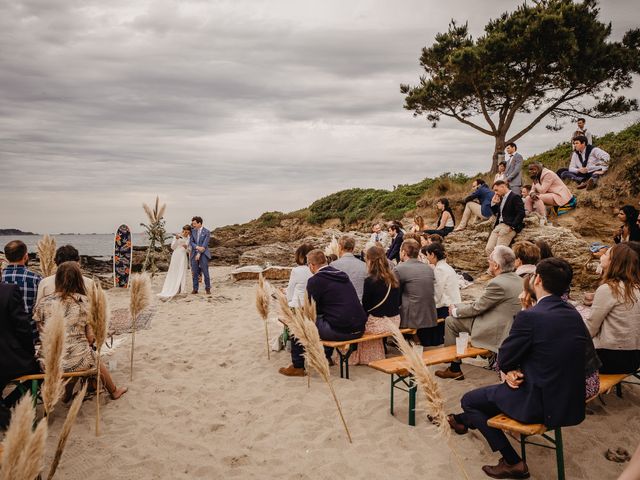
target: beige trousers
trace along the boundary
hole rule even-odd
[[[471,219],[473,225],[478,219],[483,220],[488,219],[482,215],[481,210],[481,204],[471,201],[466,203],[462,218],[457,228],[464,229],[467,225],[469,220]]]
[[[503,223],[501,223],[494,228],[491,233],[486,246],[486,251],[487,255],[491,254],[496,246],[499,245],[509,246],[516,235],[516,232],[507,225]]]

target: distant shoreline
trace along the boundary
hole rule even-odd
[[[29,236],[33,236],[38,235],[37,233],[29,232],[24,232],[18,229],[0,229],[0,235],[14,235]]]

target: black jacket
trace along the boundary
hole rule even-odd
[[[400,248],[403,242],[403,233],[400,231],[398,231],[396,236],[393,240],[389,248],[386,253],[387,258],[390,260],[396,260],[399,264],[400,260]]]
[[[12,378],[39,371],[34,356],[34,348],[29,318],[25,311],[22,295],[18,286],[0,283],[0,389]]]
[[[502,212],[503,222],[510,227],[516,232],[520,232],[524,227],[525,209],[522,197],[511,192],[509,193]],[[496,218],[494,227],[499,224],[500,210],[500,203],[491,206],[491,209]]]

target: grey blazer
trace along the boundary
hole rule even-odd
[[[337,260],[331,262],[331,266],[347,274],[356,291],[359,300],[362,302],[364,283],[365,278],[368,276],[367,268],[365,262],[360,260],[350,253],[346,253]]]
[[[505,178],[509,183],[510,189],[516,194],[520,195],[521,191],[522,181],[522,171],[523,159],[522,155],[517,152],[513,156],[512,160],[507,162],[507,167],[505,173]]]
[[[437,326],[437,320],[434,291],[435,277],[432,268],[417,259],[409,259],[395,266],[394,271],[400,282],[401,302],[400,311],[401,321],[400,328],[425,328]]]
[[[514,316],[522,309],[519,296],[523,289],[523,280],[514,272],[499,274],[487,284],[481,296],[474,303],[462,303],[456,305],[456,315],[459,319],[472,317],[473,321],[470,334],[472,344],[476,347],[487,349],[496,353],[502,342],[508,335],[512,325]]]

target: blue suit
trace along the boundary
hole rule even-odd
[[[494,195],[494,193],[489,186],[485,184],[481,184],[475,191],[465,198],[464,202],[466,203],[478,199],[481,206],[481,212],[483,217],[487,218],[492,217],[493,213],[491,209],[491,201]]]
[[[198,279],[201,272],[203,275],[206,289],[211,289],[210,280],[208,267],[208,263],[211,257],[209,247],[210,235],[210,231],[204,227],[201,227],[199,237],[196,229],[192,230],[190,238],[190,246],[191,248],[190,259],[192,271],[193,287],[193,291],[198,291]],[[202,253],[198,252],[197,247],[204,247],[205,249]],[[199,260],[195,260],[198,253],[200,254]]]

